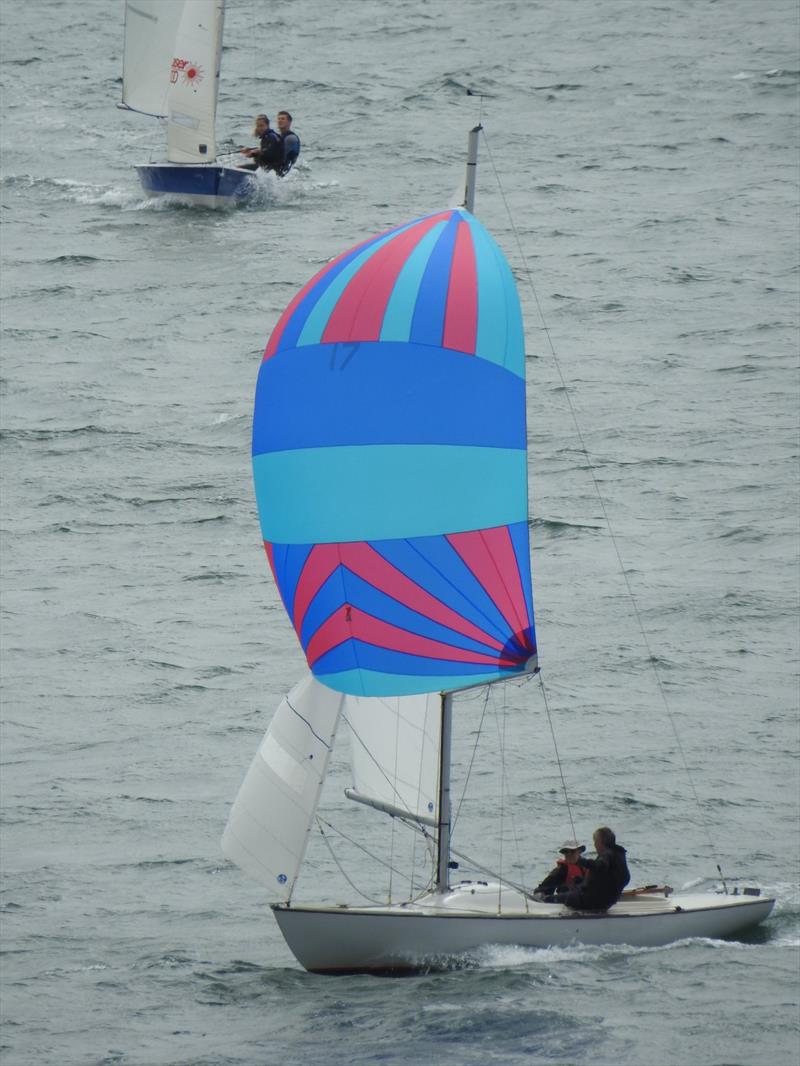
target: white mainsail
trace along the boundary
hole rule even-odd
[[[435,822],[440,749],[441,700],[439,693],[400,697],[364,698],[348,695],[345,702],[345,717],[351,729],[354,790],[347,792],[350,797],[392,813],[403,814],[430,824]]]
[[[222,853],[246,872],[270,889],[270,898],[289,899],[305,852],[312,823],[327,770],[328,762],[345,697],[308,676],[291,690],[280,704],[236,797],[222,840]]]
[[[184,0],[127,0],[125,7],[125,22],[122,103],[123,107],[162,118],[167,116],[171,68],[178,29],[184,10]]]
[[[168,161],[175,163],[192,163],[213,162],[216,157],[215,125],[224,17],[224,0],[185,0],[173,47],[168,77],[170,84],[168,103]]]

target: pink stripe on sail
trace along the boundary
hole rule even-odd
[[[467,565],[492,599],[508,623],[513,633],[520,634],[530,627],[524,593],[512,541],[507,526],[447,535],[447,539]]]
[[[482,630],[418,585],[380,555],[372,546],[365,542],[341,544],[340,550],[342,563],[356,575],[405,606],[442,625],[480,643],[502,650],[502,643]]]
[[[469,224],[465,221],[459,221],[452,260],[445,314],[443,338],[443,347],[471,354],[475,353],[477,330],[477,275],[474,250]]]
[[[274,548],[271,542],[264,540],[263,543],[270,568],[277,585],[278,584],[274,559]]]
[[[516,668],[520,663],[514,659],[487,655],[455,647],[417,635],[375,618],[350,605],[342,605],[321,625],[309,642],[305,650],[308,661],[312,668],[319,658],[348,639],[356,639],[378,647],[424,658],[491,666],[497,668]]]
[[[450,216],[450,212],[443,212],[425,219],[391,239],[366,261],[350,280],[333,309],[321,337],[323,344],[347,341],[368,341],[378,339],[386,309],[398,276],[409,256],[424,235],[442,219]]]
[[[295,296],[281,315],[268,341],[262,361],[272,356],[277,352],[282,335],[295,310],[305,297],[325,275],[344,259],[360,249],[381,238],[382,234],[375,237],[371,237],[343,252],[320,270]]]
[[[338,546],[333,544],[320,544],[312,548],[304,565],[296,586],[292,614],[293,623],[299,636],[307,609],[311,601],[328,578],[340,564]]]

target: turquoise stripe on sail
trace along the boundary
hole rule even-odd
[[[483,683],[505,677],[519,677],[522,673],[531,672],[534,667],[526,665],[526,669],[508,670],[497,670],[461,675],[452,674],[439,676],[433,675],[403,675],[353,670],[334,673],[315,672],[315,676],[329,688],[347,694],[356,694],[362,696],[409,695],[440,691],[455,691],[459,689],[470,688]]]
[[[502,279],[505,293],[506,320],[506,353],[504,365],[507,369],[521,377],[525,377],[525,339],[521,308],[515,281],[509,264],[499,247],[495,244],[494,251],[498,271]]]
[[[389,241],[411,227],[414,222],[395,230],[376,241],[353,259],[339,274],[323,293],[318,302],[308,316],[296,343],[296,347],[319,343],[329,319],[342,293],[354,275],[375,253]]]
[[[253,458],[255,485],[263,538],[272,543],[303,544],[419,537],[494,527],[527,520],[524,486],[527,478],[526,455],[524,450],[462,446],[422,445],[364,445],[291,450],[257,455]]]
[[[476,355],[502,366],[519,376],[524,378],[524,343],[520,308],[512,275],[496,245],[482,225],[473,218],[468,217],[475,251],[478,294],[478,315],[476,345]]]
[[[410,336],[411,324],[416,304],[420,282],[432,251],[447,221],[443,220],[433,227],[419,242],[408,258],[397,278],[384,315],[380,336],[381,341],[407,341]]]

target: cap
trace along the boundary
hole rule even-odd
[[[586,846],[575,840],[566,840],[558,850],[562,853],[577,850],[583,853],[586,849]]]

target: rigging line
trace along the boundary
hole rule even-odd
[[[367,755],[372,761],[391,790],[393,797],[397,802],[398,807],[402,804],[406,809],[410,817],[415,817],[415,813],[404,799],[399,793],[395,785],[359,734],[353,725],[346,711],[345,710],[344,716],[351,731]],[[384,700],[380,701],[385,704]]]
[[[577,841],[577,838],[569,797],[553,725],[548,701],[541,670],[538,675],[542,695],[552,739],[558,768],[561,781],[570,824],[572,831],[572,839]]]
[[[501,883],[520,892],[527,899],[533,899],[532,891],[522,884],[483,864],[459,849],[451,848],[451,854],[464,862],[471,868],[490,877],[496,878]],[[433,861],[434,840],[424,826],[409,822],[405,824],[416,833],[420,834],[429,850],[431,859]],[[433,887],[434,877],[431,876],[426,887],[420,890],[421,895]]]
[[[459,802],[454,815],[451,816],[451,834],[454,830],[459,817],[461,808],[465,798],[480,739],[482,734],[484,720],[487,712],[490,690],[490,686],[484,687],[484,702],[480,720],[478,727],[470,761]]]
[[[429,714],[431,710],[430,704],[426,699],[426,707],[422,735],[420,757],[417,778],[417,793],[419,797],[423,790],[423,772],[424,754],[427,747],[429,720]],[[413,844],[411,867],[409,874],[410,885],[413,886],[414,877],[416,873],[417,853],[417,842],[415,837]]]
[[[331,845],[322,827],[324,825],[330,830],[335,833],[366,854],[375,862],[390,869],[400,877],[402,873],[368,849],[362,844],[351,837],[319,815],[315,815],[315,819],[319,830],[330,852],[333,859],[343,876],[355,891],[365,898],[380,905],[386,901],[374,899],[358,888],[347,875],[338,859],[335,855]]]
[[[502,691],[503,695],[502,704],[502,729],[499,717],[495,716],[496,725],[500,747],[501,774],[500,779],[500,820],[499,843],[499,869],[503,871],[503,839],[506,787],[506,759],[505,736],[507,716],[506,688],[503,684]],[[502,881],[498,893],[498,906],[501,906],[502,894]]]
[[[490,877],[494,877],[503,884],[518,891],[528,899],[533,899],[532,892],[522,884],[514,881],[488,866],[482,864],[459,849],[451,848],[451,854],[464,862],[471,868]],[[411,829],[423,836],[429,848],[433,849],[433,839],[424,827],[413,823],[407,823]],[[433,886],[433,877],[430,878],[429,887]]]
[[[392,874],[395,850],[396,830],[395,818],[391,819],[390,844],[390,866],[388,892],[388,899],[391,904],[393,887]],[[394,755],[394,780],[398,781],[399,741],[400,724],[399,703],[398,706],[398,713],[395,720]]]
[[[518,891],[528,899],[533,899],[533,893],[523,885],[482,864],[462,851],[455,849],[451,849],[452,854],[456,856],[472,868],[490,877],[496,878],[499,882]]]
[[[506,758],[507,746],[506,742],[509,710],[508,701],[508,681],[502,684],[502,729],[498,711],[495,716],[495,723],[498,734],[498,741],[500,748],[501,770],[500,801],[500,815],[499,868],[503,870],[503,829],[507,810],[512,842],[515,846],[517,862],[521,869],[523,865],[520,839],[511,801]],[[500,901],[502,897],[502,883],[506,884],[530,895],[530,891],[520,884],[510,881],[501,874],[495,874],[501,882]]]
[[[352,880],[345,871],[338,859],[321,825],[321,821],[318,816],[317,821],[319,831],[335,865],[344,879],[357,894],[368,901],[377,905],[382,905],[383,901],[374,898],[361,890]]]
[[[477,96],[480,102],[479,105],[479,111],[477,123],[478,127],[481,124],[484,94],[475,91],[468,87],[466,90],[466,94],[469,96]]]
[[[528,286],[533,296],[554,364],[556,368],[578,438],[583,456],[586,462],[627,591],[645,650],[655,678],[656,686],[669,721],[698,810],[703,828],[718,871],[722,876],[717,854],[704,812],[661,678],[656,667],[656,661],[638,607],[599,485],[589,451],[584,439],[571,397],[532,278],[520,237],[493,158],[485,130],[482,130],[483,138],[499,190],[512,228]]]
[[[503,695],[503,717],[502,744],[502,760],[504,788],[503,795],[509,817],[511,837],[515,848],[518,867],[523,868],[521,843],[514,811],[508,779],[505,755],[507,749],[506,738],[507,734],[509,709],[508,700],[508,683],[504,682],[502,687]]]

